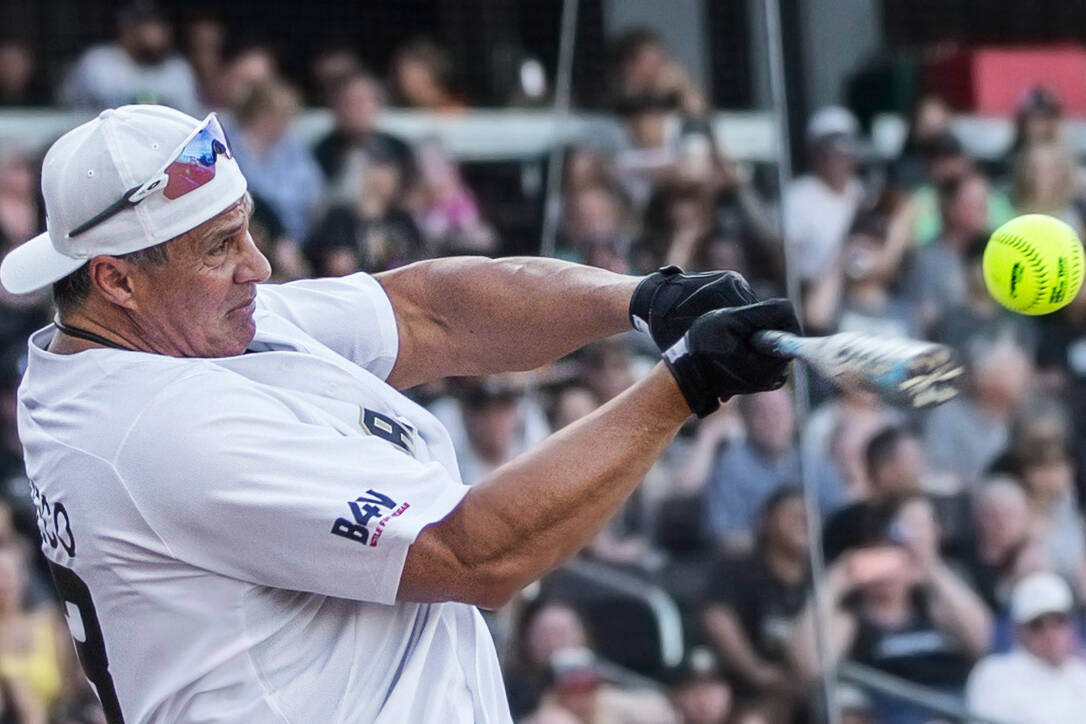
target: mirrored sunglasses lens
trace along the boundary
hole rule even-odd
[[[166,199],[173,200],[211,181],[215,175],[214,165],[206,165],[196,162],[182,162],[178,161],[170,165],[166,170],[168,181],[162,192]]]
[[[232,159],[224,131],[215,118],[208,126],[200,131],[185,147],[174,162],[166,170],[168,181],[162,193],[168,199],[173,200],[209,182],[215,175],[215,164],[218,154]]]

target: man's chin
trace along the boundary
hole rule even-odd
[[[237,321],[230,324],[218,342],[209,344],[209,348],[206,353],[198,356],[209,358],[216,358],[237,356],[244,354],[255,335],[255,322],[250,317],[242,321]]]

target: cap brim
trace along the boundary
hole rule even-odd
[[[8,253],[0,264],[0,282],[7,291],[14,294],[24,294],[36,291],[61,279],[85,264],[87,259],[75,259],[61,254],[54,249],[47,231],[31,239]]]

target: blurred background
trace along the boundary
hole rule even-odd
[[[799,376],[794,388],[734,400],[703,421],[691,420],[623,511],[583,553],[488,619],[503,659],[514,718],[537,724],[712,724],[997,722],[1020,724],[1086,722],[1086,639],[1081,606],[1086,590],[1086,544],[1081,507],[1086,485],[1086,293],[1048,318],[1016,317],[996,306],[984,289],[979,260],[989,231],[1019,212],[1052,213],[1082,232],[1086,205],[1086,3],[1050,0],[403,0],[393,2],[127,3],[110,0],[0,0],[0,253],[45,228],[37,177],[43,152],[56,137],[106,107],[133,102],[166,103],[196,115],[219,110],[256,202],[252,234],[273,263],[275,280],[381,271],[421,259],[458,254],[556,256],[634,275],[666,265],[741,271],[761,295],[792,293],[809,334],[843,331],[930,339],[954,346],[968,365],[968,389],[959,399],[921,415]],[[13,413],[27,335],[50,319],[49,297],[0,294],[0,722],[96,722],[102,716],[78,669],[41,560]],[[452,380],[410,391],[449,427],[468,484],[561,427],[600,406],[648,371],[658,356],[647,339],[631,331],[528,374]]]

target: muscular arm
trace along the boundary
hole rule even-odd
[[[424,529],[409,550],[398,593],[399,600],[432,602],[455,600],[492,608],[503,605],[525,585],[557,566],[586,544],[622,505],[690,413],[677,386],[664,365],[657,365],[650,375],[595,412],[556,433],[539,446],[504,465],[471,490],[446,518]]]
[[[639,279],[554,259],[522,257],[493,260],[480,257],[461,257],[425,261],[376,275],[392,302],[399,331],[400,351],[387,381],[401,390],[450,375],[475,375],[530,369],[552,361],[594,340],[630,329],[627,307]]]

